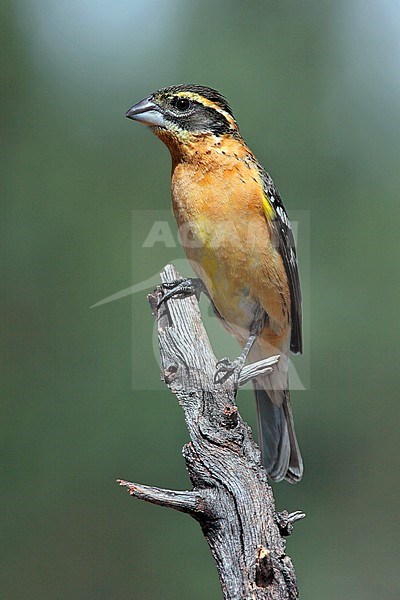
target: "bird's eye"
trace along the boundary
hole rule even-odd
[[[176,108],[180,111],[185,111],[189,108],[190,104],[190,101],[186,98],[180,97],[178,97],[174,99],[173,103]]]

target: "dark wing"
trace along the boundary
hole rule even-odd
[[[290,348],[293,353],[302,353],[302,302],[297,257],[293,232],[285,209],[279,194],[271,178],[261,165],[258,165],[263,184],[265,194],[271,205],[274,210],[274,216],[272,220],[272,224],[276,237],[276,245],[282,257],[289,284],[291,303],[291,337]]]

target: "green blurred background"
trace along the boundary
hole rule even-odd
[[[302,211],[310,217],[309,233],[299,248],[305,303],[306,354],[293,360],[308,389],[293,392],[297,428],[306,464],[305,479],[295,487],[284,483],[274,486],[278,509],[302,509],[308,514],[287,543],[298,575],[302,599],[311,600],[398,598],[397,523],[398,510],[398,325],[397,308],[398,254],[399,126],[400,7],[397,0],[256,1],[96,0],[5,0],[1,3],[4,53],[1,105],[3,129],[2,260],[2,469],[1,600],[45,599],[189,598],[195,600],[221,597],[216,570],[198,525],[187,516],[135,501],[114,483],[117,477],[183,490],[189,485],[180,449],[188,437],[178,403],[161,385],[153,348],[153,321],[145,299],[146,291],[91,309],[93,303],[155,275],[167,261],[182,260],[182,250],[158,245],[150,252],[132,252],[143,232],[135,218],[136,210],[168,214],[170,160],[166,149],[149,131],[124,119],[126,109],[153,90],[172,83],[197,82],[216,87],[229,98],[246,140],[275,179],[290,214]],[[254,426],[254,407],[246,390],[238,398],[243,415]],[[221,329],[217,342],[234,356],[237,348]]]

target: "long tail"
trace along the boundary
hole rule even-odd
[[[303,463],[295,432],[290,399],[289,389],[271,389],[271,382],[269,377],[259,377],[254,385],[254,389],[256,397],[258,416],[259,442],[263,464],[270,478],[275,481],[287,480],[292,483],[299,482],[303,474]]]

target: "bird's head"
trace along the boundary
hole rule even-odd
[[[211,88],[194,84],[192,85],[178,85],[164,88],[153,93],[130,108],[126,113],[127,117],[151,127],[154,132],[171,148],[196,140],[200,137],[209,136],[220,137],[225,135],[238,136],[238,127],[228,103],[224,97],[217,91]]]

